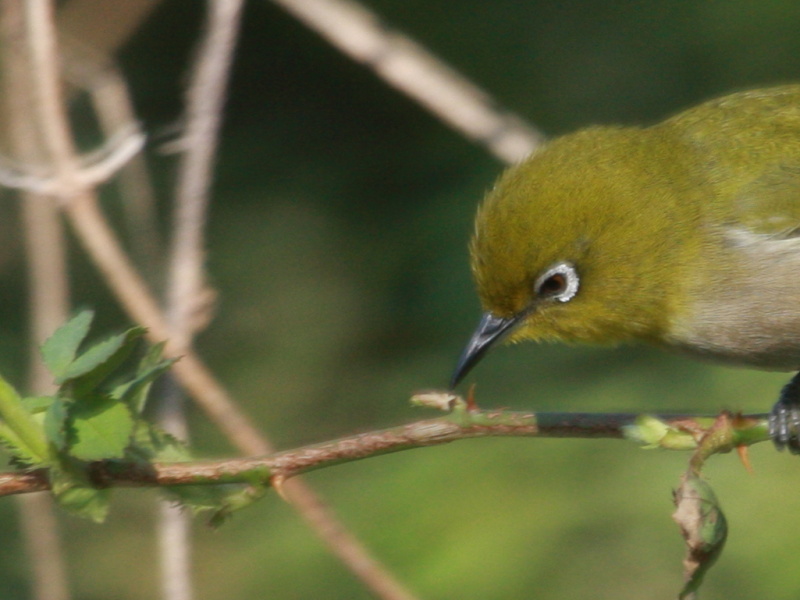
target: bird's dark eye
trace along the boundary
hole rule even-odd
[[[578,291],[579,285],[579,277],[575,268],[571,263],[564,262],[558,263],[545,271],[536,281],[534,288],[535,295],[540,298],[550,298],[562,302],[567,302],[571,300]]]
[[[560,272],[549,277],[542,282],[539,287],[539,293],[542,295],[550,295],[557,294],[564,290],[567,283],[566,277]]]

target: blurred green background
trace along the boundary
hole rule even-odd
[[[283,448],[431,416],[407,404],[412,390],[443,386],[480,313],[470,279],[466,249],[474,208],[503,166],[266,1],[249,2],[228,103],[209,231],[210,280],[220,294],[217,318],[197,342],[201,352],[263,429]],[[682,540],[671,519],[671,492],[686,464],[687,454],[646,451],[622,442],[488,439],[408,452],[316,472],[308,477],[346,522],[421,599],[674,598],[681,583]],[[429,48],[551,136],[596,122],[648,123],[716,94],[800,79],[800,2],[655,0],[646,2],[467,0],[370,0],[367,5]],[[593,411],[767,411],[787,376],[719,368],[645,348],[594,348],[526,345],[496,351],[472,373],[481,404],[522,409]],[[197,586],[199,599],[352,599],[370,597],[274,493],[215,533],[197,522]],[[731,523],[730,539],[720,561],[708,577],[702,598],[798,598],[799,459],[777,454],[766,445],[752,451],[755,474],[747,474],[734,456],[714,459],[706,469]],[[148,157],[157,177],[167,231],[175,158],[157,152],[179,115],[185,74],[202,18],[201,2],[168,0],[150,19],[120,56],[143,124],[152,138]],[[75,598],[156,598],[157,578],[152,491],[119,491],[107,525],[62,519]],[[23,382],[25,337],[24,266],[12,202],[4,203],[0,368],[17,383]],[[1,502],[0,598],[28,598],[28,577],[12,502]],[[76,250],[76,299],[97,308],[104,328],[122,329],[124,317]],[[191,415],[199,455],[224,456],[234,452],[198,414]]]

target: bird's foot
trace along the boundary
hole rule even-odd
[[[792,454],[800,454],[800,374],[798,374],[783,388],[779,399],[772,408],[769,418],[769,432],[774,444],[778,450],[788,449]]]

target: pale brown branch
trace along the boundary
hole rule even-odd
[[[30,160],[23,167],[13,161],[0,161],[0,185],[13,189],[18,189],[42,196],[59,197],[69,195],[68,190],[75,190],[96,186],[108,180],[144,147],[144,136],[134,127],[128,127],[110,136],[102,147],[80,158],[80,165],[70,180],[66,181],[62,175],[49,173],[41,165],[42,161]]]
[[[100,54],[111,56],[120,48],[160,4],[162,0],[70,0],[59,10],[58,19],[59,29],[72,36],[81,39],[84,44]]]
[[[272,0],[322,36],[343,53],[366,65],[391,86],[415,100],[445,123],[468,138],[483,145],[498,158],[507,163],[516,163],[536,149],[542,143],[543,135],[518,116],[498,108],[488,93],[479,88],[403,33],[386,28],[376,15],[362,5],[350,0]]]
[[[101,129],[107,139],[111,139],[123,131],[136,131],[136,117],[128,86],[112,55],[102,53],[99,49],[87,45],[86,31],[71,32],[77,36],[63,35],[62,46],[65,77],[71,85],[89,95]],[[161,237],[157,227],[156,198],[145,161],[141,154],[136,154],[119,170],[118,184],[131,246],[134,255],[151,282],[156,281],[163,255]],[[67,3],[65,10],[85,2],[79,0]],[[117,5],[119,10],[126,11],[118,2],[103,0],[107,4]],[[90,23],[84,23],[84,29],[92,30]],[[78,23],[71,20],[72,27],[78,27]],[[115,23],[123,15],[115,15]],[[76,13],[71,13],[73,19],[77,19]]]
[[[43,145],[58,178],[64,187],[61,189],[74,190],[76,186],[73,180],[77,173],[77,155],[74,145],[63,99],[55,24],[54,8],[49,0],[30,0],[24,3],[26,15],[25,19],[30,55],[30,64],[33,80],[33,109],[41,126]]]
[[[178,349],[190,346],[194,328],[193,323],[204,280],[204,233],[216,152],[228,77],[235,47],[242,6],[241,0],[212,0],[208,5],[208,25],[197,55],[190,84],[186,95],[185,128],[183,132],[182,154],[178,169],[167,294],[167,316],[171,339]]]
[[[163,244],[157,225],[156,197],[144,157],[137,153],[119,172],[118,184],[125,215],[125,220],[133,253],[151,283],[158,280],[159,270]],[[107,137],[136,121],[132,102],[126,81],[118,71],[116,65],[110,65],[99,75],[99,79],[85,89],[91,96],[94,109],[103,132]]]
[[[24,191],[21,212],[28,278],[30,341],[28,388],[33,394],[47,394],[53,391],[52,377],[45,369],[38,351],[40,346],[64,320],[68,311],[68,290],[65,241],[58,210],[48,198]],[[8,118],[25,112],[31,104],[31,69],[24,39],[18,35],[27,28],[23,15],[23,2],[8,2],[2,5],[1,28],[5,104],[3,108],[12,155],[17,161],[28,164],[40,161],[44,154],[43,144],[32,120]],[[32,595],[39,600],[67,600],[70,595],[54,503],[49,495],[36,494],[17,499],[21,529],[32,574]]]
[[[41,493],[17,498],[22,532],[33,573],[33,597],[39,600],[66,600],[71,597],[68,583],[67,570],[61,545],[60,529],[56,515],[56,507],[51,496]]]
[[[205,300],[204,237],[214,164],[228,78],[236,44],[242,8],[242,0],[211,0],[206,3],[207,22],[192,69],[190,84],[186,93],[182,153],[178,168],[174,205],[165,310],[171,341],[181,352],[190,347],[197,328],[208,323],[208,304]],[[191,533],[190,516],[172,503],[162,502],[160,506],[158,531],[161,560],[161,580],[164,597],[169,600],[190,600],[193,596],[190,561]],[[177,385],[170,385],[161,399],[158,412],[159,423],[167,431],[184,440],[188,438],[183,392]]]

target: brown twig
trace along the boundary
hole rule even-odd
[[[463,403],[460,408],[443,417],[419,421],[388,429],[360,434],[264,456],[210,461],[148,464],[121,461],[92,463],[89,467],[89,477],[97,487],[140,487],[239,483],[248,484],[258,477],[265,485],[276,479],[281,481],[315,470],[371,457],[480,437],[531,437],[540,438],[629,439],[641,443],[641,439],[630,433],[630,428],[639,426],[641,415],[633,413],[538,413],[497,410],[465,410]],[[715,430],[715,417],[681,415],[654,417],[660,425],[695,442],[675,444],[666,438],[660,446],[668,449],[695,450],[706,442],[704,435]],[[42,470],[30,472],[0,474],[0,496],[47,489],[47,482]],[[766,414],[738,416],[736,435],[741,444],[751,444],[769,440]],[[729,445],[724,445],[712,451],[729,451]]]

